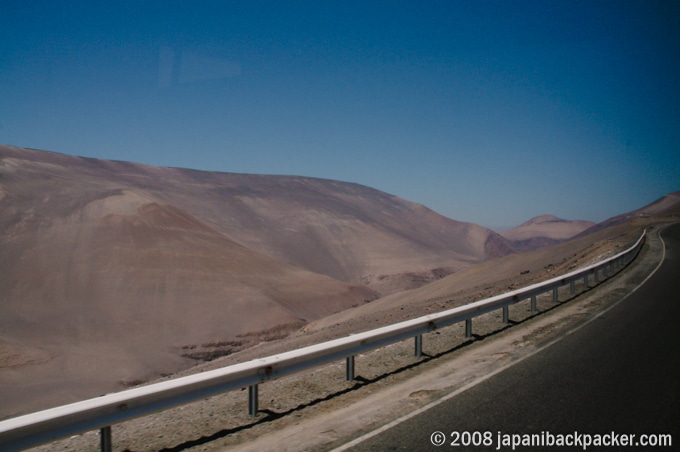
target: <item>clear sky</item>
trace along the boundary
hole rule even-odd
[[[551,213],[564,218],[598,221],[642,206],[680,187],[680,1],[541,0],[537,1],[269,1],[0,1],[0,143],[84,156],[217,171],[314,176],[360,183],[423,204],[451,218],[496,227],[517,225],[535,215]]]

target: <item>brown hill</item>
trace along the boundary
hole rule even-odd
[[[306,323],[377,298],[380,294],[416,287],[477,262],[511,253],[507,240],[485,228],[448,219],[420,205],[356,184],[292,176],[266,176],[205,172],[76,157],[0,145],[0,379],[0,405],[12,406],[11,400],[52,397],[59,403],[113,390],[118,382],[131,381],[188,366],[191,358],[211,358],[281,335]]]
[[[595,225],[595,223],[589,221],[573,220],[565,220],[552,215],[544,215],[535,217],[524,223],[512,229],[498,233],[512,242],[514,248],[519,251],[527,251],[555,244],[573,237],[585,230]]]
[[[680,191],[676,191],[663,196],[647,205],[641,208],[615,216],[589,228],[582,232],[579,236],[586,235],[613,226],[629,222],[635,219],[658,218],[662,219],[667,218],[674,219],[680,216]]]
[[[600,223],[570,238],[551,245],[475,264],[424,286],[382,297],[376,301],[317,320],[304,327],[304,332],[347,331],[358,332],[386,325],[397,321],[421,316],[425,313],[440,311],[539,282],[592,264],[622,251],[635,243],[644,229],[650,234],[657,228],[680,221],[680,191],[664,196],[644,207]],[[552,216],[540,216],[523,224],[528,226],[550,222],[560,223],[565,221]]]

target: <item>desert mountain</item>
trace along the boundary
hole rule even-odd
[[[676,191],[663,196],[662,197],[639,209],[612,217],[584,231],[579,235],[589,234],[612,226],[625,223],[638,218],[642,219],[652,217],[657,218],[672,217],[676,217],[680,216],[680,191]]]
[[[512,242],[513,246],[516,250],[525,251],[555,244],[573,237],[587,229],[595,225],[595,223],[589,221],[573,220],[565,220],[552,215],[544,215],[535,217],[524,223],[512,229],[498,233]]]
[[[100,160],[0,145],[0,386],[20,395],[23,381],[32,381],[27,393],[61,382],[60,389],[78,399],[92,394],[81,393],[82,381],[102,380],[98,390],[115,381],[128,381],[152,373],[172,372],[188,363],[186,356],[197,357],[202,344],[222,344],[222,353],[282,334],[311,321],[374,300],[381,295],[421,285],[478,262],[511,253],[509,242],[496,233],[476,225],[450,220],[422,206],[359,184],[292,176],[270,176],[209,172]]]

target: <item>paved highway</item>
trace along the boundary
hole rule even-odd
[[[496,450],[500,441],[513,441],[508,435],[538,434],[549,432],[568,441],[576,436],[565,436],[575,432],[592,434],[591,440],[604,440],[610,447],[590,447],[586,450],[676,450],[680,444],[680,314],[680,223],[663,230],[661,235],[666,245],[665,259],[655,274],[634,293],[603,314],[549,347],[468,390],[353,447],[354,451],[415,450]],[[671,434],[673,447],[641,447],[642,434]],[[578,443],[573,447],[518,447],[514,450],[584,450],[583,444]],[[431,437],[434,431],[444,432],[447,442],[438,448],[431,444]],[[458,446],[450,446],[456,438],[454,431],[459,433]],[[501,443],[501,450],[512,450],[511,445]],[[648,438],[667,442],[669,436]],[[543,434],[544,441],[549,441],[547,434]],[[582,435],[579,441],[588,441]]]

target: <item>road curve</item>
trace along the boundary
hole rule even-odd
[[[675,224],[661,232],[666,247],[665,260],[644,285],[605,313],[543,350],[487,380],[436,406],[352,447],[352,451],[415,450],[497,450],[499,435],[552,433],[558,436],[576,432],[594,435],[615,434],[636,435],[627,450],[651,450],[638,444],[642,434],[670,434],[674,448],[680,443],[680,342],[677,337],[680,323],[680,224]],[[456,439],[455,432],[463,435],[476,433],[477,442],[486,435],[488,447],[471,445],[464,447],[459,437],[459,447],[451,447],[450,442]],[[441,447],[432,446],[431,437],[434,431],[443,432],[448,441]],[[581,443],[573,448],[557,446],[557,450],[584,449]],[[505,445],[499,450],[512,450]],[[515,450],[532,450],[524,447]]]

